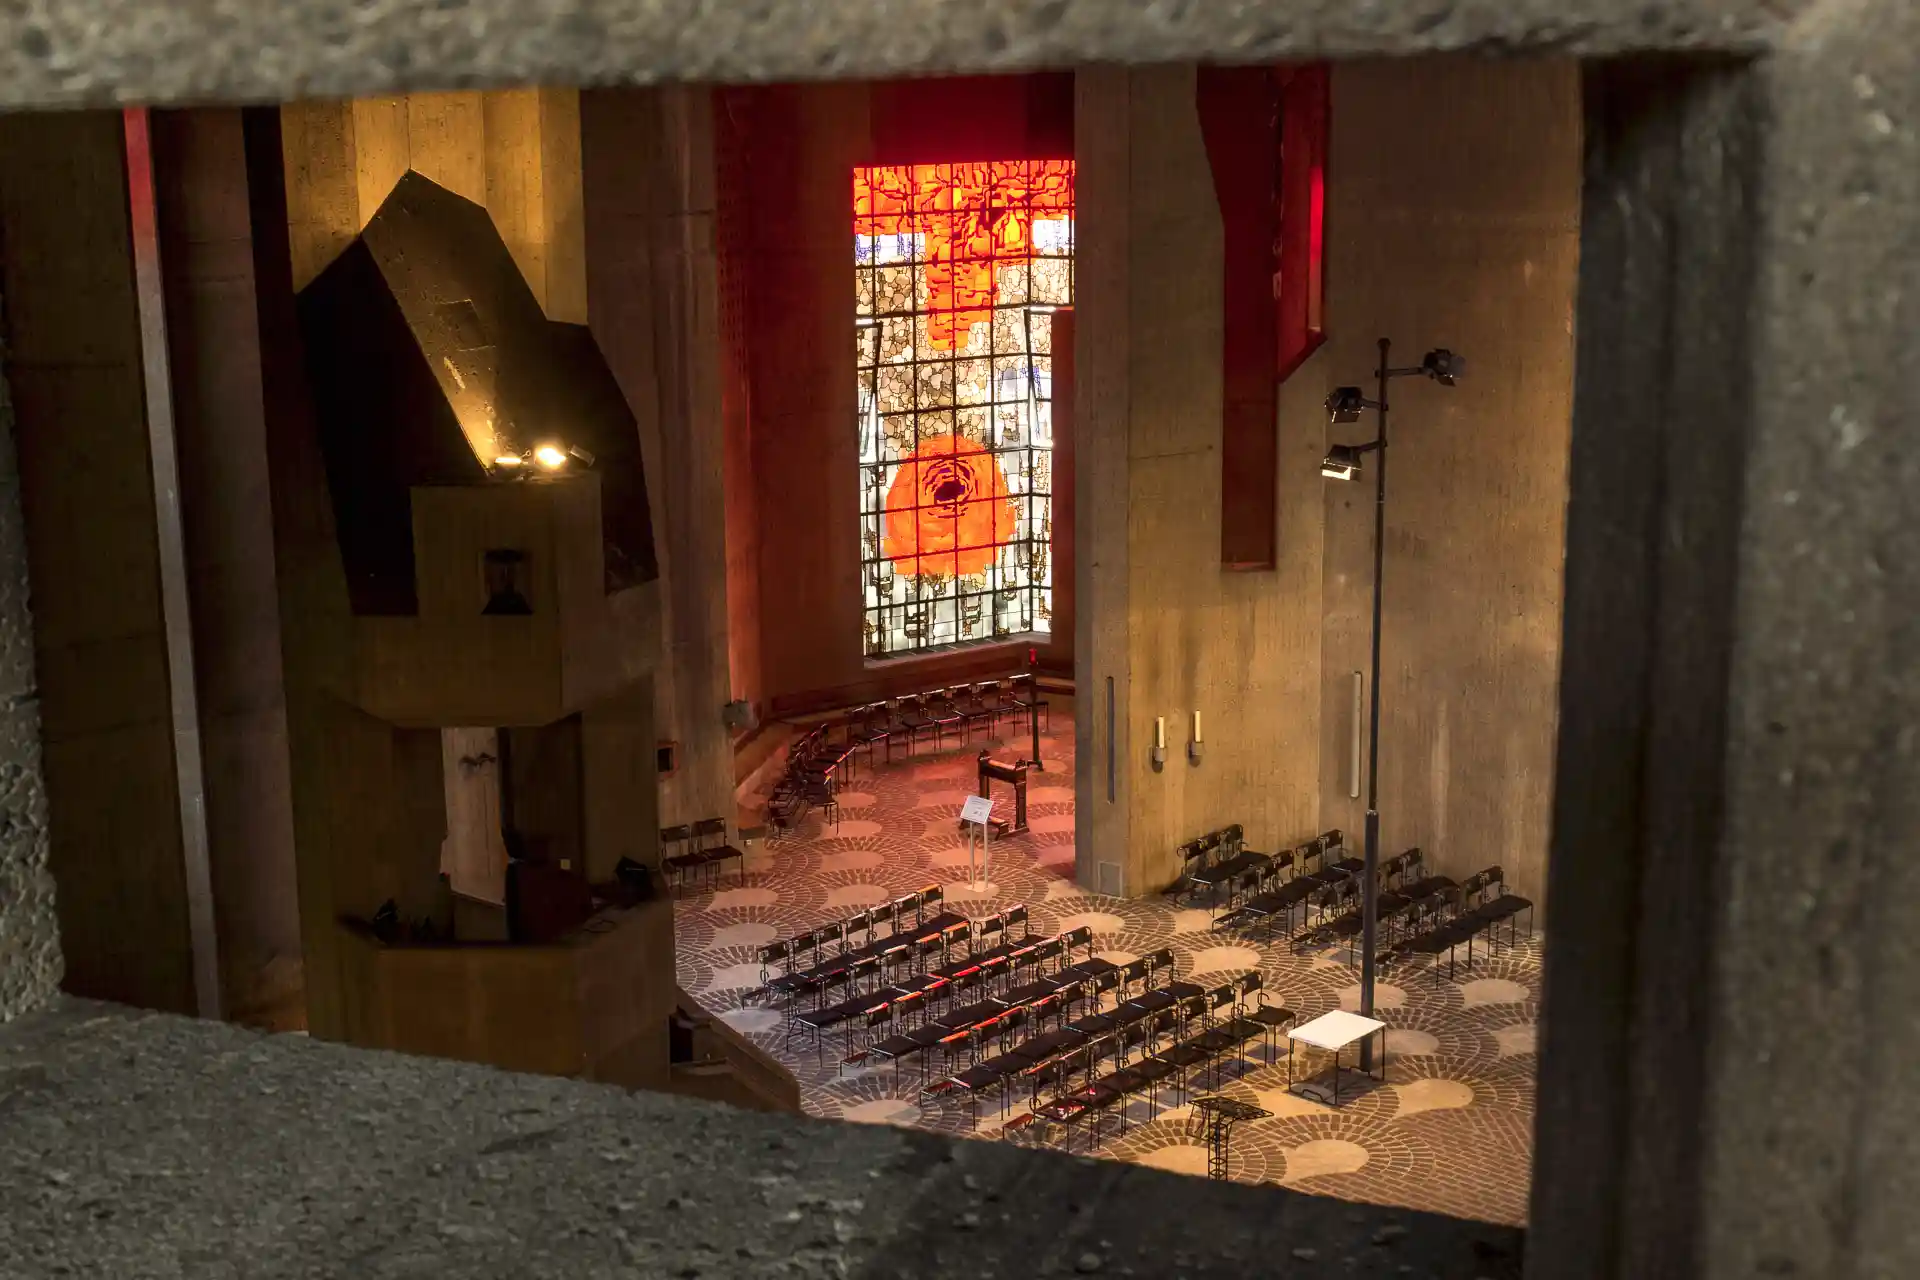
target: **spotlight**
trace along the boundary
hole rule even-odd
[[[1368,402],[1358,386],[1346,386],[1335,389],[1325,401],[1331,423],[1347,423],[1357,421]]]
[[[568,462],[569,455],[556,445],[543,444],[534,448],[533,457],[538,464],[548,470],[557,470]]]
[[[525,461],[521,456],[512,454],[503,454],[493,459],[493,465],[498,468],[512,469],[521,467]]]
[[[591,452],[580,446],[575,445],[569,447],[567,451],[571,457],[590,469],[595,465],[595,457]]]
[[[1429,351],[1423,359],[1421,370],[1425,375],[1446,386],[1455,386],[1457,379],[1465,375],[1466,362],[1464,357],[1443,348]]]
[[[1355,479],[1361,470],[1361,451],[1353,446],[1336,444],[1330,448],[1322,464],[1322,475],[1327,478],[1347,481]]]

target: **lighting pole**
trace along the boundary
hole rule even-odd
[[[1361,893],[1362,916],[1360,1014],[1371,1018],[1375,1006],[1379,881],[1379,833],[1378,782],[1381,657],[1389,395],[1389,380],[1403,376],[1424,376],[1451,387],[1465,370],[1464,359],[1443,348],[1428,352],[1419,367],[1394,368],[1389,364],[1391,340],[1380,338],[1376,399],[1366,400],[1358,386],[1338,387],[1325,402],[1333,424],[1357,421],[1365,408],[1375,410],[1376,438],[1364,445],[1332,445],[1322,464],[1322,475],[1331,479],[1351,480],[1360,472],[1362,456],[1376,451],[1373,583],[1366,812]],[[1370,1036],[1361,1042],[1362,1069],[1372,1070],[1372,1040]]]

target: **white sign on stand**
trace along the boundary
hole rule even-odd
[[[970,883],[983,887],[989,882],[990,836],[992,825],[992,799],[985,796],[969,796],[964,800],[961,812],[961,823],[966,833]],[[977,862],[976,857],[976,834],[977,838]]]

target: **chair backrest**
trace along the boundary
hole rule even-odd
[[[874,913],[870,910],[864,910],[847,917],[844,927],[847,934],[871,932],[874,922]]]
[[[1036,962],[1050,961],[1059,958],[1063,948],[1063,942],[1060,937],[1056,936],[1041,941],[1034,946],[1033,957]]]
[[[935,906],[944,903],[944,892],[942,886],[935,884],[926,887],[920,891],[921,907]]]
[[[1075,947],[1090,945],[1092,940],[1092,927],[1083,925],[1073,928],[1061,936],[1064,948],[1070,950]]]
[[[1237,983],[1228,982],[1208,992],[1206,998],[1208,1011],[1216,1011],[1234,1003],[1238,997]]]
[[[1183,864],[1190,864],[1205,857],[1210,850],[1203,840],[1192,840],[1181,846],[1180,850]]]
[[[791,939],[773,941],[761,947],[758,953],[759,962],[764,966],[787,959],[792,951],[794,943]]]
[[[1408,849],[1402,856],[1405,860],[1405,873],[1410,876],[1419,871],[1424,866],[1424,855],[1422,849],[1416,846]]]
[[[693,835],[697,838],[709,838],[717,836],[723,840],[727,833],[727,823],[724,818],[714,817],[698,821],[693,827]]]
[[[1176,1012],[1183,1021],[1203,1016],[1207,1012],[1208,1004],[1208,997],[1203,993],[1188,997],[1177,1004],[1172,1012]]]
[[[915,891],[894,900],[892,904],[897,918],[900,914],[916,912],[923,905],[920,891]]]
[[[982,918],[975,923],[974,929],[975,937],[983,940],[1003,932],[1006,926],[1006,920],[1004,914],[994,914]]]
[[[1170,973],[1174,967],[1174,956],[1171,948],[1163,948],[1144,957],[1148,966],[1147,973],[1156,974],[1164,971]]]
[[[1021,903],[1009,908],[1005,914],[1006,926],[1010,929],[1016,926],[1026,926],[1029,922],[1029,910],[1025,904]]]
[[[895,1000],[885,1002],[868,1010],[864,1017],[865,1028],[869,1030],[892,1022],[897,1012],[903,1008],[911,997],[902,997]]]
[[[834,942],[843,940],[845,935],[845,922],[837,921],[819,927],[815,930],[817,938],[820,943]]]
[[[1240,994],[1243,998],[1261,990],[1263,983],[1262,976],[1258,970],[1247,972],[1237,979],[1236,984]]]
[[[1028,1009],[1021,1006],[1015,1006],[997,1020],[1002,1024],[1002,1034],[1009,1034],[1022,1028],[1027,1024],[1030,1016]]]
[[[659,830],[659,839],[662,846],[684,842],[690,838],[691,830],[685,823],[673,826],[664,827]]]
[[[1099,1037],[1089,1042],[1084,1048],[1088,1069],[1094,1064],[1110,1056],[1118,1050],[1120,1043],[1118,1034],[1107,1034]]]
[[[1120,966],[1120,985],[1129,987],[1145,978],[1152,966],[1146,957],[1139,957]]]
[[[1343,849],[1345,845],[1343,832],[1338,828],[1324,831],[1319,838],[1326,850]]]
[[[1089,988],[1091,994],[1096,996],[1112,990],[1119,986],[1122,980],[1120,969],[1113,969],[1093,976],[1086,984]]]

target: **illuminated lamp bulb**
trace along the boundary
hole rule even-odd
[[[565,465],[568,460],[568,454],[556,445],[544,444],[537,447],[533,453],[535,460],[543,467],[549,470],[556,470]]]
[[[523,465],[523,460],[519,455],[503,454],[493,460],[494,466],[502,468],[517,468]]]

